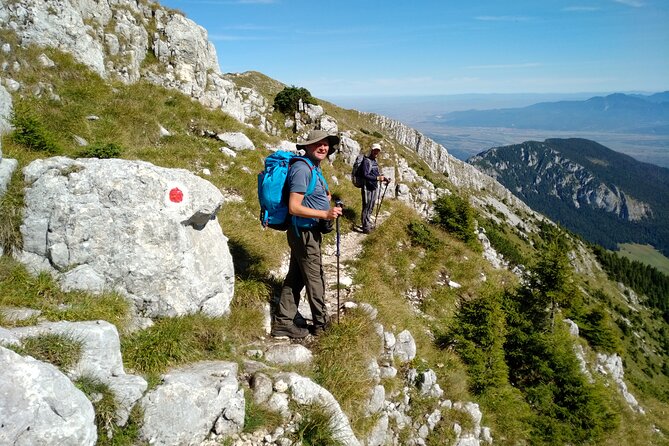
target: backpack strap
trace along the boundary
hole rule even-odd
[[[311,178],[306,191],[305,192],[305,196],[311,195],[315,191],[316,181],[319,178],[325,189],[329,194],[329,188],[327,183],[322,173],[313,163],[310,159],[306,157],[296,156],[289,161],[289,165],[291,165],[295,162],[299,160],[303,161],[309,166],[311,174]],[[313,175],[315,171],[316,175]]]
[[[289,166],[292,166],[292,164],[300,160],[304,162],[309,166],[311,174],[311,178],[308,185],[307,189],[304,195],[305,197],[312,194],[314,192],[317,180],[320,180],[326,192],[329,193],[329,188],[327,183],[320,169],[315,166],[311,160],[306,157],[296,156],[291,158],[289,162]],[[291,220],[293,228],[299,237],[299,230],[297,222],[298,217],[291,215]]]

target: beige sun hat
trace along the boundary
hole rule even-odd
[[[382,149],[380,143],[375,143],[371,145],[370,153],[375,150],[382,151]]]
[[[308,134],[305,140],[301,141],[296,144],[297,149],[305,149],[307,145],[320,141],[327,138],[328,139],[329,147],[328,156],[332,154],[336,151],[336,145],[339,144],[340,140],[339,136],[329,134],[323,130],[311,130]]]

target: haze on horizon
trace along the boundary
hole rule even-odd
[[[215,44],[222,72],[259,71],[286,84],[307,87],[316,97],[448,95],[466,93],[561,93],[669,90],[669,3],[665,0],[562,0],[498,2],[494,0],[444,2],[435,0],[410,2],[364,1],[342,0],[331,4],[299,0],[162,0],[161,4],[180,10],[208,31],[210,40]]]

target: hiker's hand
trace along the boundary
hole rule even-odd
[[[384,183],[389,184],[392,180],[393,179],[386,177],[382,177],[384,178],[383,182],[386,182]]]
[[[328,210],[325,219],[329,220],[333,220],[342,215],[342,209],[339,207],[333,207]]]

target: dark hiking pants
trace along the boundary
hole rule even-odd
[[[275,325],[284,327],[291,326],[297,313],[302,289],[306,287],[306,291],[315,326],[324,326],[328,319],[325,302],[325,287],[321,255],[321,233],[317,230],[300,230],[298,235],[293,226],[287,230],[287,237],[291,252],[289,270],[283,284],[281,295],[275,313]]]
[[[372,229],[373,224],[372,220],[374,208],[378,197],[379,188],[373,189],[374,190],[368,189],[366,185],[361,188],[362,200],[362,217],[361,222],[363,231]]]

